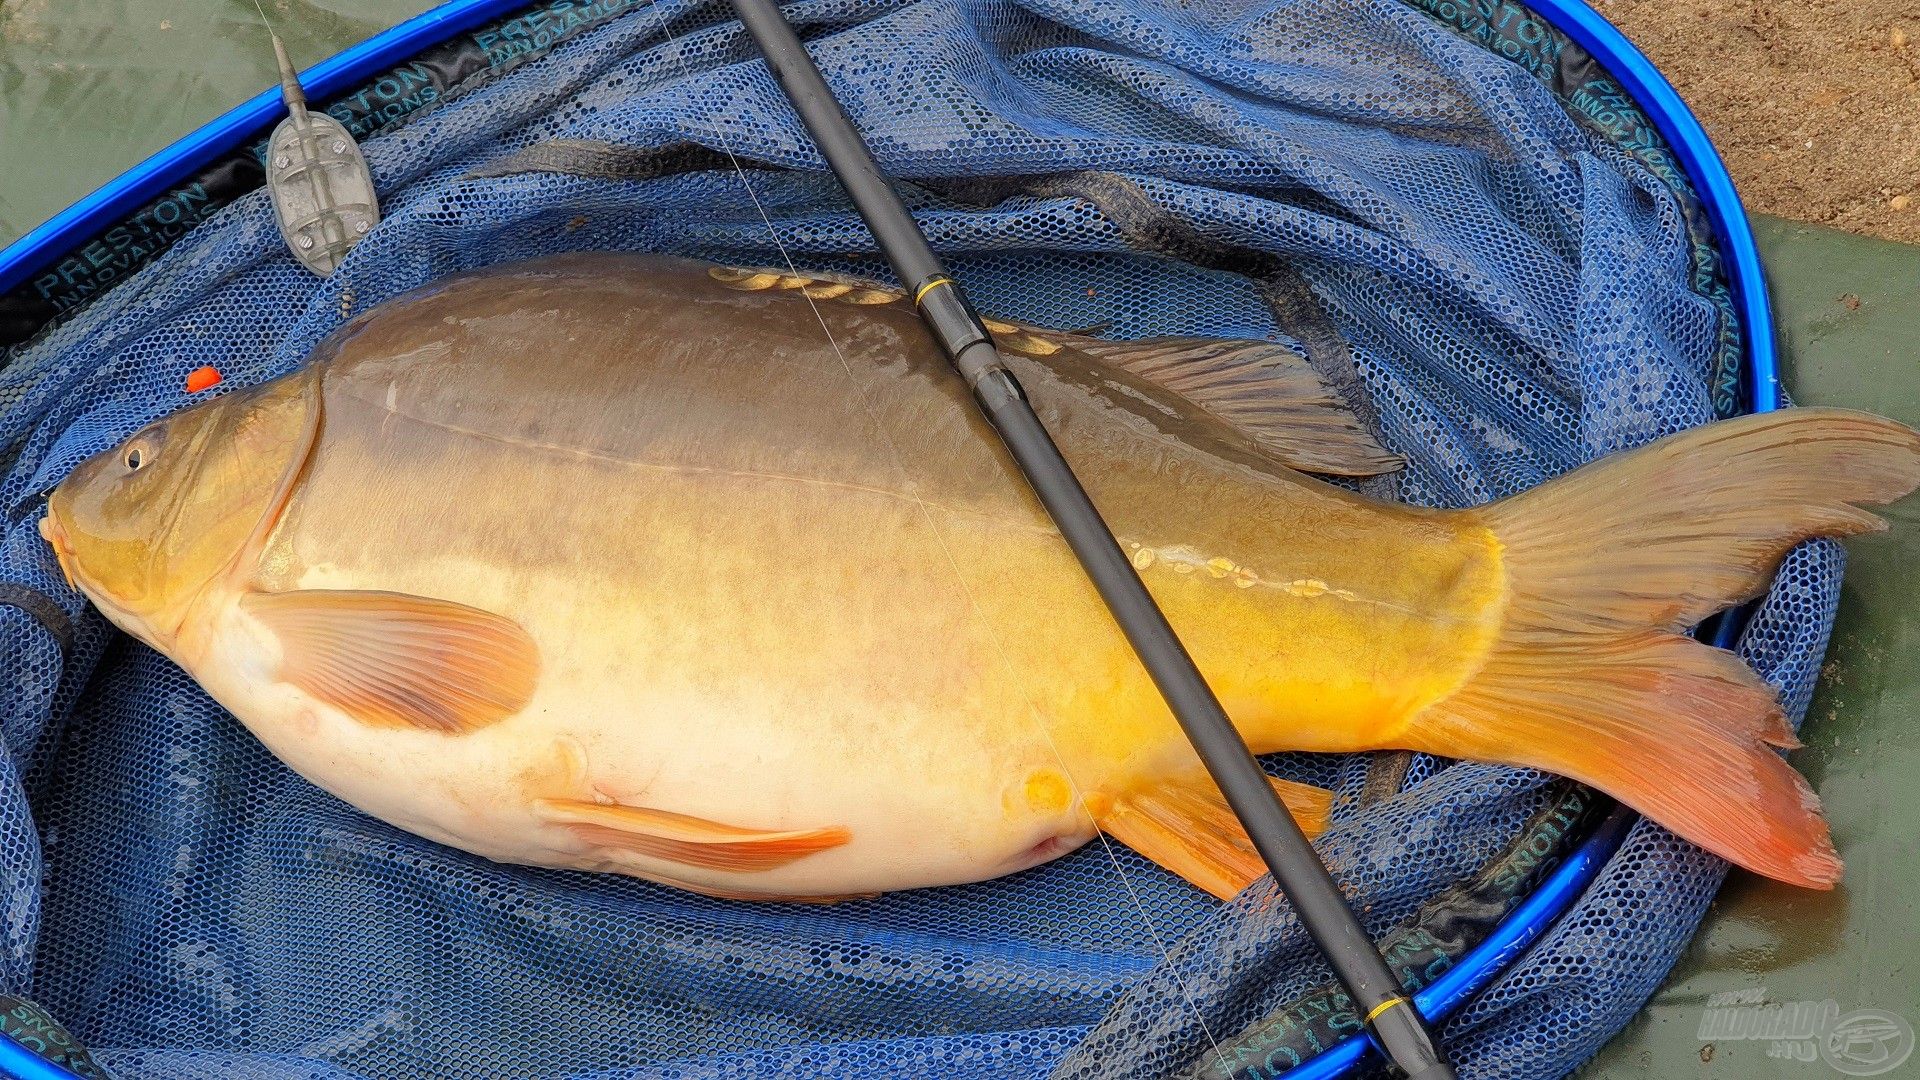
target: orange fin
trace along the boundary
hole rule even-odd
[[[851,833],[840,827],[785,831],[753,830],[660,810],[576,800],[544,799],[535,801],[535,808],[582,839],[595,845],[658,860],[713,870],[748,872],[772,870],[821,851],[847,844]]]
[[[1796,745],[1772,691],[1730,652],[1662,631],[1621,638],[1575,637],[1560,643],[1535,643],[1497,649],[1467,687],[1414,720],[1414,748],[1447,755],[1544,769],[1582,781],[1617,798],[1685,839],[1753,871],[1796,885],[1825,889],[1837,883],[1843,870],[1813,790],[1775,748]]]
[[[1118,797],[1092,796],[1087,802],[1100,829],[1152,861],[1219,899],[1232,899],[1268,870],[1213,780],[1198,768],[1160,783],[1144,783]],[[1309,839],[1326,830],[1333,794],[1321,788],[1270,778],[1270,782]]]
[[[485,727],[523,709],[531,699],[540,669],[537,649],[531,638],[514,621],[479,609],[447,601],[390,592],[305,590],[281,593],[252,593],[242,599],[241,608],[273,632],[283,650],[279,677],[366,724],[459,734]]]
[[[1470,515],[1489,526],[1502,546],[1509,593],[1500,639],[1480,669],[1460,690],[1414,719],[1404,743],[1408,748],[1550,770],[1598,787],[1677,834],[1745,868],[1799,886],[1831,889],[1843,872],[1813,791],[1776,750],[1797,745],[1772,690],[1734,655],[1674,632],[1762,591],[1786,550],[1810,536],[1854,534],[1883,526],[1858,506],[1890,502],[1920,486],[1920,435],[1891,419],[1834,409],[1791,409],[1710,424],[1601,461]]]

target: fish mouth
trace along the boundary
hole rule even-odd
[[[61,572],[68,586],[77,590],[80,586],[77,577],[74,554],[64,530],[50,510],[38,523],[38,529],[41,535],[53,549]]]
[[[81,570],[70,539],[58,519],[50,511],[38,521],[38,530],[54,551],[61,572],[69,587],[80,593],[112,623],[142,641],[157,649],[161,649],[143,619],[131,613],[102,590],[89,585]]]

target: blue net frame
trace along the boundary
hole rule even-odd
[[[0,990],[46,1005],[116,1077],[204,1076],[1169,1076],[1197,1067],[1213,1042],[1311,997],[1328,976],[1281,902],[1259,888],[1223,909],[1122,850],[1123,883],[1097,849],[1003,881],[806,911],[701,900],[633,881],[497,866],[367,820],[285,770],[169,663],[108,630],[61,581],[33,527],[39,495],[79,460],[181,404],[184,373],[212,362],[237,386],[283,373],[349,314],[449,271],[562,250],[644,248],[760,265],[778,259],[743,179],[801,264],[884,277],[884,268],[748,46],[717,4],[666,0],[555,0],[477,28],[441,16],[417,38],[465,34],[482,62],[448,82],[400,68],[333,106],[363,137],[389,216],[331,280],[311,279],[282,251],[263,192],[220,206],[152,186],[122,200],[148,207],[127,244],[96,240],[36,281],[62,318],[10,352],[0,375],[0,584],[44,602],[0,605],[0,885],[7,899]],[[1046,325],[1278,338],[1311,353],[1330,327],[1390,443],[1412,460],[1397,497],[1431,506],[1472,504],[1523,489],[1592,457],[1740,408],[1745,296],[1722,259],[1731,192],[1695,191],[1686,158],[1635,105],[1648,84],[1592,68],[1593,29],[1510,5],[1391,0],[1107,5],[1087,0],[807,0],[788,9],[887,169],[913,181],[920,220],[987,312]],[[1725,865],[1647,823],[1618,822],[1626,837],[1571,910],[1447,1021],[1442,1033],[1464,1077],[1558,1076],[1588,1057],[1654,990],[1705,910]],[[1391,798],[1363,803],[1368,760],[1298,756],[1272,767],[1342,792],[1322,850],[1380,934],[1502,856],[1565,790],[1537,773],[1419,759]],[[1308,311],[1289,313],[1254,281],[1146,249],[1094,201],[1035,189],[983,205],[945,195],[956,182],[1070,172],[1120,175],[1163,215],[1213,242],[1268,257],[1301,286]],[[1793,553],[1736,644],[1802,715],[1838,598],[1839,549],[1819,542]],[[641,148],[704,144],[776,168],[617,178],[538,171],[480,176],[514,153],[564,137]],[[1291,1043],[1231,1063],[1234,1076],[1278,1076],[1303,1056]],[[1444,954],[1414,980],[1445,980]],[[1745,390],[1767,405],[1770,371]]]

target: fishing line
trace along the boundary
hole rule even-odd
[[[814,315],[859,400],[869,422],[887,448],[907,494],[912,498],[947,562],[978,624],[985,629],[1006,674],[1022,687],[1000,632],[978,601],[935,516],[919,494],[900,448],[878,414],[813,296],[803,288],[799,290]],[[1104,831],[1087,808],[1083,792],[1035,701],[1024,694],[1029,715],[1068,782],[1077,806],[1091,824],[1113,870],[1138,913],[1147,937],[1158,951],[1182,1001],[1196,1019],[1215,1056],[1224,1065],[1224,1051],[1180,973],[1157,926]],[[713,127],[714,134],[791,276],[803,278],[744,170],[722,126]],[[691,87],[695,75],[655,0],[648,0],[649,9],[680,65],[683,77]]]

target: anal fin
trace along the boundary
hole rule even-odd
[[[1147,781],[1119,795],[1090,797],[1088,804],[1100,829],[1152,861],[1219,899],[1232,899],[1268,870],[1216,785],[1204,771],[1196,769],[1157,782]],[[1334,795],[1325,789],[1269,778],[1271,785],[1310,839],[1326,829]]]
[[[710,870],[752,872],[772,870],[816,853],[848,843],[850,831],[837,826],[804,830],[773,831],[744,828],[677,813],[621,804],[603,804],[579,800],[541,799],[534,803],[536,809],[583,840],[600,847],[662,861]]]

